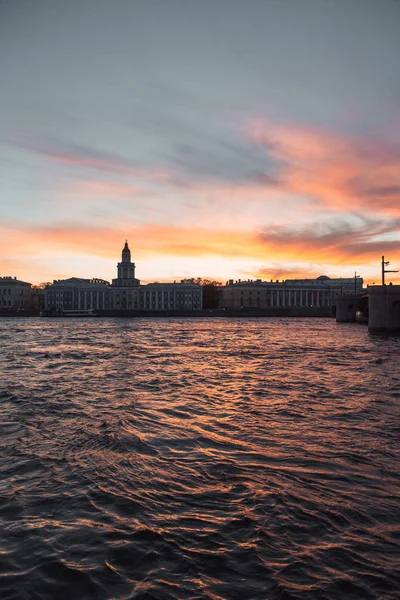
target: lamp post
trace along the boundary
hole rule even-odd
[[[361,277],[358,275],[357,274],[355,270],[354,281],[354,292],[356,296],[357,292],[357,278]]]
[[[330,306],[332,305],[331,302],[333,299],[331,296],[331,286],[332,285],[321,282],[322,284],[323,285],[328,288],[328,306]]]
[[[395,273],[399,271],[395,270],[388,270],[384,268],[390,264],[389,260],[388,262],[387,260],[385,263],[384,256],[382,256],[381,266],[382,270],[382,286],[386,285],[385,284],[385,273]]]

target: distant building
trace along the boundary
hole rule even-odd
[[[140,286],[140,281],[135,278],[135,264],[131,262],[131,253],[130,251],[127,240],[122,251],[122,256],[121,261],[117,265],[117,269],[118,277],[112,280],[112,286],[117,287],[128,287],[128,288]]]
[[[44,309],[45,305],[45,290],[36,286],[32,286],[31,290],[30,301],[30,305],[31,309],[38,311]]]
[[[117,278],[112,280],[112,284],[102,279],[85,279],[73,277],[65,280],[56,280],[45,288],[45,309],[49,311],[102,310],[136,310],[140,311],[191,310],[200,310],[202,306],[202,287],[192,283],[152,283],[141,286],[139,280],[135,276],[135,264],[131,262],[131,255],[127,241],[122,251],[121,261],[117,265]]]
[[[193,283],[152,283],[140,287],[140,308],[146,310],[198,310],[202,309],[202,287]]]
[[[56,280],[45,288],[45,310],[77,310],[100,309],[107,309],[111,307],[110,288],[109,282],[99,279],[85,279],[73,277],[65,280]]]
[[[5,276],[0,278],[0,309],[28,309],[31,305],[31,284],[19,280],[15,277]]]
[[[135,278],[135,264],[131,262],[131,254],[127,240],[122,251],[121,260],[117,265],[117,278],[112,280],[112,284],[109,291],[110,303],[108,307],[113,310],[140,310],[141,306],[140,289],[140,280]]]
[[[329,307],[335,305],[337,297],[343,294],[358,294],[362,292],[363,284],[363,278],[330,278],[326,276],[321,276],[315,279],[290,279],[283,281],[276,280],[268,282],[259,280],[237,281],[230,280],[220,291],[220,307],[225,308],[257,308],[264,309],[276,307]]]

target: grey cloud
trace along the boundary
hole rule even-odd
[[[380,197],[390,198],[393,197],[400,199],[400,186],[393,185],[395,186],[390,186],[372,187],[368,189],[363,192],[365,196]]]
[[[264,152],[255,152],[252,145],[240,142],[233,148],[231,144],[224,144],[211,139],[190,144],[184,144],[177,147],[173,156],[169,157],[167,161],[184,179],[192,179],[205,182],[209,181],[236,184],[251,182],[262,185],[277,185],[277,167],[275,161],[268,161]]]
[[[313,249],[317,251],[331,249],[334,254],[343,254],[347,256],[359,256],[376,252],[378,257],[384,251],[398,252],[400,248],[400,242],[395,240],[379,240],[373,239],[386,234],[400,234],[400,219],[394,219],[390,221],[367,219],[362,219],[362,223],[358,226],[343,220],[338,220],[332,223],[315,223],[303,228],[294,228],[276,227],[265,231],[260,234],[261,241],[279,246],[291,246],[301,249],[308,250]]]
[[[139,161],[130,157],[79,143],[74,143],[54,137],[45,137],[41,139],[33,139],[29,137],[15,139],[14,143],[21,148],[69,166],[118,175],[131,175],[135,177],[151,178],[152,173],[162,172],[163,169],[170,172],[170,176],[165,176],[165,182],[180,187],[189,187],[193,184],[209,183],[236,184],[251,182],[260,185],[279,185],[278,162],[267,156],[265,149],[250,142],[238,138],[225,139],[217,139],[213,136],[199,135],[197,131],[188,127],[181,142],[175,137],[171,149],[159,153],[158,160],[151,164],[147,161]]]

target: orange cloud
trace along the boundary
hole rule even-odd
[[[321,273],[321,265],[325,274],[339,273],[349,267],[360,270],[363,266],[376,265],[377,270],[382,253],[391,260],[391,264],[400,266],[399,242],[393,241],[374,241],[373,236],[383,235],[390,231],[390,227],[377,222],[356,227],[340,224],[326,231],[319,231],[314,227],[297,231],[275,227],[269,231],[261,232],[220,230],[215,228],[150,225],[138,226],[132,223],[116,228],[94,228],[70,225],[63,225],[40,227],[0,228],[0,253],[5,257],[10,248],[15,256],[13,260],[0,264],[3,274],[15,275],[30,280],[34,271],[37,280],[50,278],[37,276],[37,269],[30,269],[29,265],[36,263],[46,265],[47,258],[54,260],[58,258],[62,263],[62,277],[68,269],[68,258],[82,260],[94,258],[117,261],[125,236],[129,241],[133,258],[139,262],[169,256],[178,258],[201,259],[204,271],[218,259],[227,259],[232,266],[246,261],[254,266],[248,276],[272,278],[313,276]],[[23,270],[25,248],[29,248],[29,261]],[[230,273],[221,273],[217,276],[224,280],[230,277]],[[50,273],[49,266],[43,266],[43,273]],[[204,273],[192,273],[193,276],[204,276]],[[60,277],[61,273],[55,273],[54,277]],[[291,269],[287,270],[284,265],[290,265]]]
[[[164,204],[167,218],[174,219],[175,225],[141,224],[134,220],[118,221],[118,215],[105,227],[87,227],[81,224],[71,224],[6,228],[0,229],[0,250],[5,257],[10,249],[29,247],[33,256],[51,255],[54,249],[59,253],[115,259],[119,253],[122,240],[128,237],[137,260],[163,256],[182,257],[204,257],[211,263],[217,256],[234,260],[247,259],[255,262],[253,274],[279,278],[286,269],[279,268],[279,264],[310,265],[305,271],[302,265],[298,276],[320,273],[319,264],[340,268],[350,264],[358,269],[370,263],[378,264],[382,253],[400,267],[400,246],[397,237],[400,231],[400,150],[393,144],[381,139],[357,140],[350,137],[305,127],[267,125],[262,122],[253,122],[250,128],[250,138],[265,147],[276,163],[276,175],[265,178],[258,173],[251,179],[236,184],[228,181],[202,179],[185,181],[185,194],[178,195],[182,181],[167,169],[140,169],[123,159],[73,147],[62,152],[42,151],[53,160],[110,172],[166,181],[173,185]],[[98,180],[92,177],[74,183],[75,191],[96,198],[119,196],[134,197],[147,193],[123,178],[119,181]],[[349,221],[309,224],[310,216],[315,220],[316,208],[363,215],[364,223],[350,226]],[[292,227],[276,226],[277,222],[290,222]],[[185,211],[183,224],[178,226],[183,207]],[[311,212],[309,198],[315,202]],[[153,197],[153,203],[159,202],[160,197]],[[221,273],[221,277],[229,277],[229,273]],[[152,203],[146,198],[146,207]],[[263,230],[264,223],[270,224]]]
[[[346,260],[361,260],[374,258],[385,252],[391,253],[393,257],[400,253],[399,242],[395,240],[378,241],[373,238],[390,234],[400,227],[400,220],[393,222],[368,222],[357,226],[341,223],[324,228],[314,225],[301,229],[293,229],[276,226],[263,232],[243,230],[231,230],[190,226],[150,225],[138,226],[134,223],[129,223],[117,228],[75,226],[74,224],[46,226],[5,228],[0,230],[3,252],[8,248],[30,248],[30,255],[56,248],[66,252],[85,253],[95,256],[110,258],[115,258],[124,239],[128,237],[134,254],[142,258],[164,254],[175,256],[213,256],[250,258],[274,262],[305,260],[317,263],[337,264]]]
[[[371,214],[387,214],[396,216],[400,214],[400,147],[384,138],[372,137],[363,139],[319,129],[296,125],[278,125],[260,120],[254,120],[247,125],[246,136],[267,150],[263,169],[259,154],[252,156],[248,139],[236,141],[235,152],[225,156],[223,144],[215,149],[216,155],[200,153],[187,162],[170,157],[172,166],[154,165],[144,166],[129,158],[93,148],[69,143],[60,140],[34,141],[24,141],[22,145],[32,151],[39,153],[55,163],[101,173],[104,178],[110,176],[129,177],[166,186],[170,193],[186,195],[201,201],[209,197],[212,202],[217,201],[219,206],[233,204],[242,209],[250,199],[253,203],[274,202],[290,195],[303,204],[311,199],[315,206],[336,211],[359,211]],[[116,194],[130,193],[125,182],[111,183]],[[97,183],[99,195],[114,191],[104,183]],[[95,193],[95,184],[91,183],[88,189],[88,193]],[[225,160],[218,162],[218,150]],[[95,179],[89,174],[90,182]]]
[[[282,268],[275,266],[270,267],[263,267],[253,272],[246,274],[250,277],[265,280],[279,280],[292,279],[315,278],[321,275],[321,268],[313,268],[313,266],[306,268],[304,265],[303,268]],[[335,273],[330,272],[330,276],[335,276]]]
[[[249,136],[255,141],[267,147],[270,154],[281,161],[280,186],[290,192],[310,197],[330,209],[351,211],[364,210],[370,213],[383,213],[400,216],[400,150],[398,145],[380,138],[357,139],[321,130],[297,126],[286,127],[268,126],[264,122],[256,121],[250,124]]]
[[[132,248],[136,254],[145,257],[166,254],[178,256],[210,256],[214,255],[231,257],[240,256],[264,256],[264,244],[252,232],[239,232],[225,231],[197,228],[190,228],[155,225],[148,225],[137,227],[128,224],[120,229],[96,228],[87,228],[80,226],[52,226],[6,230],[2,236],[2,243],[14,248],[18,240],[23,239],[24,246],[34,248],[36,252],[43,251],[53,246],[69,252],[81,252],[108,258],[115,258],[124,239],[128,236]]]

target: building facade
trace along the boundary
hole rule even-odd
[[[111,307],[110,290],[110,286],[108,282],[100,279],[85,279],[73,277],[65,280],[55,280],[52,285],[48,285],[45,290],[45,309],[57,311],[65,310],[69,311],[82,310],[107,309]]]
[[[0,278],[0,309],[28,309],[31,305],[31,284],[26,282],[20,281],[15,277],[5,276]]]
[[[131,262],[131,253],[126,241],[122,253],[121,261],[117,265],[117,278],[113,279],[111,284],[107,281],[100,279],[92,279],[72,278],[64,280],[56,280],[45,289],[45,309],[51,312],[109,310],[167,311],[172,310],[200,310],[202,306],[202,287],[192,283],[153,283],[145,285],[140,285],[140,281],[135,276],[135,264]]]
[[[315,279],[293,279],[282,281],[273,281],[267,282],[259,280],[237,281],[230,280],[220,291],[220,308],[243,309],[264,309],[280,307],[330,307],[336,305],[336,298],[343,294],[362,294],[363,281],[360,277],[350,278],[330,278],[326,276],[321,276]]]
[[[140,295],[141,309],[148,310],[202,310],[202,291],[201,286],[191,283],[184,283],[152,283],[140,287]]]

